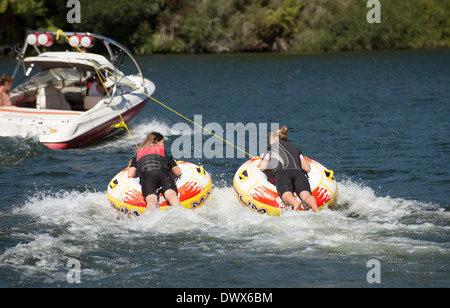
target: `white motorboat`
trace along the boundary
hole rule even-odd
[[[37,136],[40,142],[52,149],[68,149],[83,146],[109,135],[120,129],[122,120],[127,123],[137,116],[156,89],[154,83],[145,78],[138,63],[130,51],[118,42],[97,34],[87,33],[63,33],[64,41],[68,47],[76,47],[86,49],[92,47],[94,43],[100,42],[104,45],[109,56],[109,60],[101,54],[75,51],[65,51],[41,52],[44,46],[46,51],[61,32],[51,32],[29,31],[23,47],[13,55],[18,62],[12,77],[16,80],[23,70],[24,81],[14,87],[10,93],[12,107],[0,107],[0,135],[5,137],[20,136],[24,137]],[[127,70],[138,70],[132,74],[126,75],[118,69],[125,59],[133,64],[125,66]],[[103,85],[97,87],[93,79],[99,73],[108,92],[102,93]],[[25,56],[30,49],[34,54],[30,56]]]

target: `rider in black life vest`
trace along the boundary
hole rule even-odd
[[[279,130],[275,131],[270,134],[270,146],[266,152],[262,155],[262,159],[260,165],[260,170],[264,172],[267,168],[272,170],[275,178],[275,182],[278,193],[285,204],[293,206],[295,211],[300,209],[301,203],[295,199],[293,193],[295,192],[299,198],[309,206],[314,212],[318,212],[316,199],[312,196],[309,182],[303,171],[310,172],[311,168],[309,163],[304,157],[302,152],[294,145],[287,141],[287,127],[285,126]]]
[[[153,132],[148,135],[146,139],[141,145],[132,160],[128,172],[128,177],[134,177],[139,176],[142,189],[143,196],[149,208],[156,208],[158,204],[158,191],[160,187],[164,197],[171,206],[180,205],[180,201],[178,194],[177,187],[173,176],[177,177],[181,177],[181,169],[176,163],[171,153],[165,150],[163,135]]]

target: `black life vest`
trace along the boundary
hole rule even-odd
[[[281,170],[290,169],[296,169],[302,171],[300,156],[302,153],[296,146],[286,141],[282,140],[271,145],[268,151],[272,157],[269,162],[268,169],[272,169],[274,174]]]

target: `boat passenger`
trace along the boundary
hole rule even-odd
[[[278,193],[286,205],[291,205],[295,211],[300,210],[301,202],[297,201],[293,194],[295,192],[299,198],[309,206],[314,212],[318,212],[317,201],[311,193],[311,188],[308,180],[304,172],[309,173],[311,169],[310,163],[306,160],[301,150],[291,143],[287,142],[287,127],[285,126],[278,130],[271,132],[269,139],[270,145],[267,151],[262,155],[262,159],[260,165],[260,170],[264,171],[272,168],[275,179],[275,184]]]
[[[181,169],[175,161],[171,153],[165,149],[163,136],[159,133],[153,132],[147,136],[145,141],[141,145],[132,160],[128,172],[128,177],[134,177],[139,176],[142,189],[143,196],[148,208],[155,209],[158,205],[159,188],[161,188],[161,192],[169,204],[173,206],[181,204],[178,194],[177,187],[173,175],[177,178],[181,176]]]
[[[103,79],[100,79],[96,73],[93,77],[93,81],[89,88],[88,89],[88,96],[91,96],[104,97],[107,93],[101,81]]]
[[[13,79],[11,76],[7,74],[3,74],[0,81],[0,106],[13,106],[13,105],[10,98],[9,92],[11,88],[13,83]]]

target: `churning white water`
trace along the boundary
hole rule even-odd
[[[210,200],[201,208],[193,211],[182,208],[172,208],[167,211],[151,211],[137,218],[129,218],[115,211],[109,204],[105,192],[77,192],[37,193],[7,214],[18,223],[2,233],[21,242],[7,249],[0,257],[0,269],[13,268],[15,275],[19,274],[18,285],[28,285],[32,280],[57,285],[64,283],[68,259],[82,260],[83,280],[91,284],[114,285],[112,281],[108,282],[108,277],[122,274],[125,280],[132,279],[129,272],[132,268],[138,280],[144,280],[145,272],[159,278],[164,268],[179,262],[187,267],[192,265],[189,255],[200,254],[193,259],[199,267],[207,260],[218,262],[217,268],[228,266],[218,261],[223,258],[229,262],[246,263],[250,260],[256,266],[279,267],[279,262],[287,264],[300,262],[306,266],[326,265],[329,271],[335,267],[326,281],[340,281],[353,273],[346,273],[352,263],[364,274],[365,262],[374,258],[385,264],[386,276],[405,275],[441,275],[445,268],[430,268],[428,273],[414,273],[414,265],[426,256],[427,262],[449,255],[449,248],[445,238],[449,231],[448,221],[449,213],[431,204],[425,204],[411,200],[377,197],[371,189],[350,181],[344,181],[339,184],[339,200],[335,210],[323,210],[317,214],[310,212],[289,212],[279,217],[259,215],[242,206],[237,200],[232,187],[215,187]],[[152,270],[146,255],[149,250],[158,251],[157,264]],[[402,273],[395,273],[397,266],[409,268]],[[363,274],[356,285],[365,285]],[[288,282],[303,285],[299,275],[299,280]],[[157,283],[171,285],[163,279]],[[339,271],[339,263],[347,264]],[[223,285],[232,284],[224,278]]]

